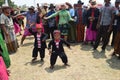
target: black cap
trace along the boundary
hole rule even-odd
[[[83,5],[85,3],[83,2],[80,0],[79,0],[77,4],[79,4]]]
[[[51,3],[49,9],[54,8],[56,7],[52,4]]]

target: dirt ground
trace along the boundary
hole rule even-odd
[[[69,50],[65,45],[65,51],[68,57],[69,62],[70,66],[69,67],[65,67],[62,62],[59,56],[55,66],[55,67],[53,70],[49,69],[50,63],[50,54],[49,56],[47,48],[46,50],[46,55],[44,60],[45,60],[44,62],[40,62],[40,60],[39,55],[36,62],[35,63],[31,63],[32,58],[33,42],[33,37],[28,37],[25,41],[23,46],[18,49],[17,53],[13,54],[10,55],[11,61],[11,66],[9,69],[11,72],[10,76],[10,80],[120,80],[120,60],[115,57],[111,57],[110,54],[111,54],[113,50],[111,46],[107,46],[107,48],[105,52],[101,52],[101,47],[100,45],[97,51],[92,51],[91,48],[93,48],[89,45],[75,44],[71,44],[72,46],[71,45],[72,50]],[[19,36],[18,39],[20,43],[20,36]],[[48,40],[47,43],[49,42]]]

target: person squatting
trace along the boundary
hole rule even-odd
[[[55,30],[53,34],[54,34],[54,39],[49,42],[48,47],[49,52],[50,56],[50,66],[51,64],[50,68],[53,69],[56,62],[58,56],[62,59],[62,63],[63,62],[65,66],[69,66],[68,63],[68,59],[65,53],[63,46],[63,44],[67,45],[68,48],[71,49],[70,46],[70,44],[64,40],[62,39],[61,39],[60,35],[61,37],[61,32],[59,30]],[[51,47],[52,45],[52,49]]]

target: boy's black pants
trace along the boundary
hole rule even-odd
[[[45,57],[45,49],[37,48],[34,47],[32,57],[37,57],[38,55],[38,51],[40,53],[40,57],[41,59]]]
[[[61,58],[63,63],[66,64],[68,61],[66,54],[64,52],[60,52],[56,53],[58,52],[54,52],[51,54],[50,61],[51,66],[54,66],[56,62],[58,56]]]

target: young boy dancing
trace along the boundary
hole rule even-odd
[[[37,59],[38,53],[39,52],[40,52],[40,56],[42,63],[44,60],[43,59],[45,56],[45,48],[47,48],[46,42],[47,36],[45,33],[42,33],[42,28],[41,24],[36,24],[36,26],[37,32],[33,32],[31,28],[30,27],[29,32],[33,35],[34,35],[35,40],[34,43],[34,47],[32,57],[33,57],[32,62],[33,62]]]
[[[50,68],[53,69],[56,62],[58,56],[62,59],[62,63],[63,62],[65,66],[68,66],[67,62],[68,64],[68,60],[67,57],[64,51],[63,44],[67,45],[68,48],[70,48],[70,44],[68,43],[64,40],[60,38],[61,34],[59,30],[55,30],[53,34],[54,35],[54,39],[50,41],[50,43],[48,45],[49,52],[51,56],[50,57],[50,64],[51,64]],[[52,45],[52,49],[51,47]]]

